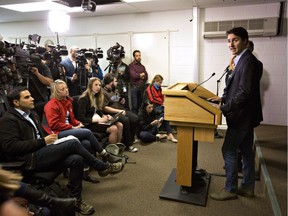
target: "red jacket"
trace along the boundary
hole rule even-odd
[[[69,97],[69,98],[62,100],[58,100],[55,98],[53,98],[49,101],[47,103],[44,108],[43,118],[42,125],[45,131],[49,134],[53,133],[58,134],[62,131],[65,130],[72,129],[72,126],[77,126],[80,122],[75,117],[73,110],[72,103],[73,99]],[[66,120],[67,110],[69,113],[69,124],[66,124]]]
[[[147,88],[146,90],[148,98],[149,99],[151,103],[159,105],[163,105],[164,101],[164,95],[162,93],[162,89],[160,86],[158,90],[157,91],[153,84],[150,84]]]

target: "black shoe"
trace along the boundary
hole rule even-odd
[[[77,200],[75,207],[76,208],[76,212],[79,212],[80,214],[87,215],[92,215],[95,211],[94,207],[90,205],[89,205],[81,200]]]
[[[93,183],[100,183],[100,180],[95,177],[91,175],[90,174],[89,170],[85,171],[84,170],[83,176],[83,180]]]

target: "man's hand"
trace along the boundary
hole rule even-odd
[[[143,72],[141,73],[140,74],[140,79],[144,79],[145,77],[145,73]]]
[[[78,75],[75,73],[74,73],[71,79],[72,82],[74,82],[78,80]]]
[[[45,137],[44,138],[47,145],[53,144],[58,138],[58,135],[56,134],[51,134]]]
[[[221,98],[218,96],[213,96],[215,97],[207,98],[208,101],[217,102],[222,102]]]
[[[30,72],[34,74],[35,75],[39,74],[38,68],[36,67],[31,67],[30,70]]]

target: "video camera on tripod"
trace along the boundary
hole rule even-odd
[[[110,64],[113,64],[119,60],[123,58],[125,58],[125,54],[124,47],[117,42],[115,43],[117,44],[111,47],[107,50],[107,60],[109,60]]]

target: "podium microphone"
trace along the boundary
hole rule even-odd
[[[214,72],[209,78],[197,85],[192,89],[192,93],[201,85],[203,84],[212,78],[215,74]]]
[[[223,77],[229,70],[229,66],[230,68],[229,64],[225,69],[223,74],[221,76],[217,81],[218,82],[220,82]]]

